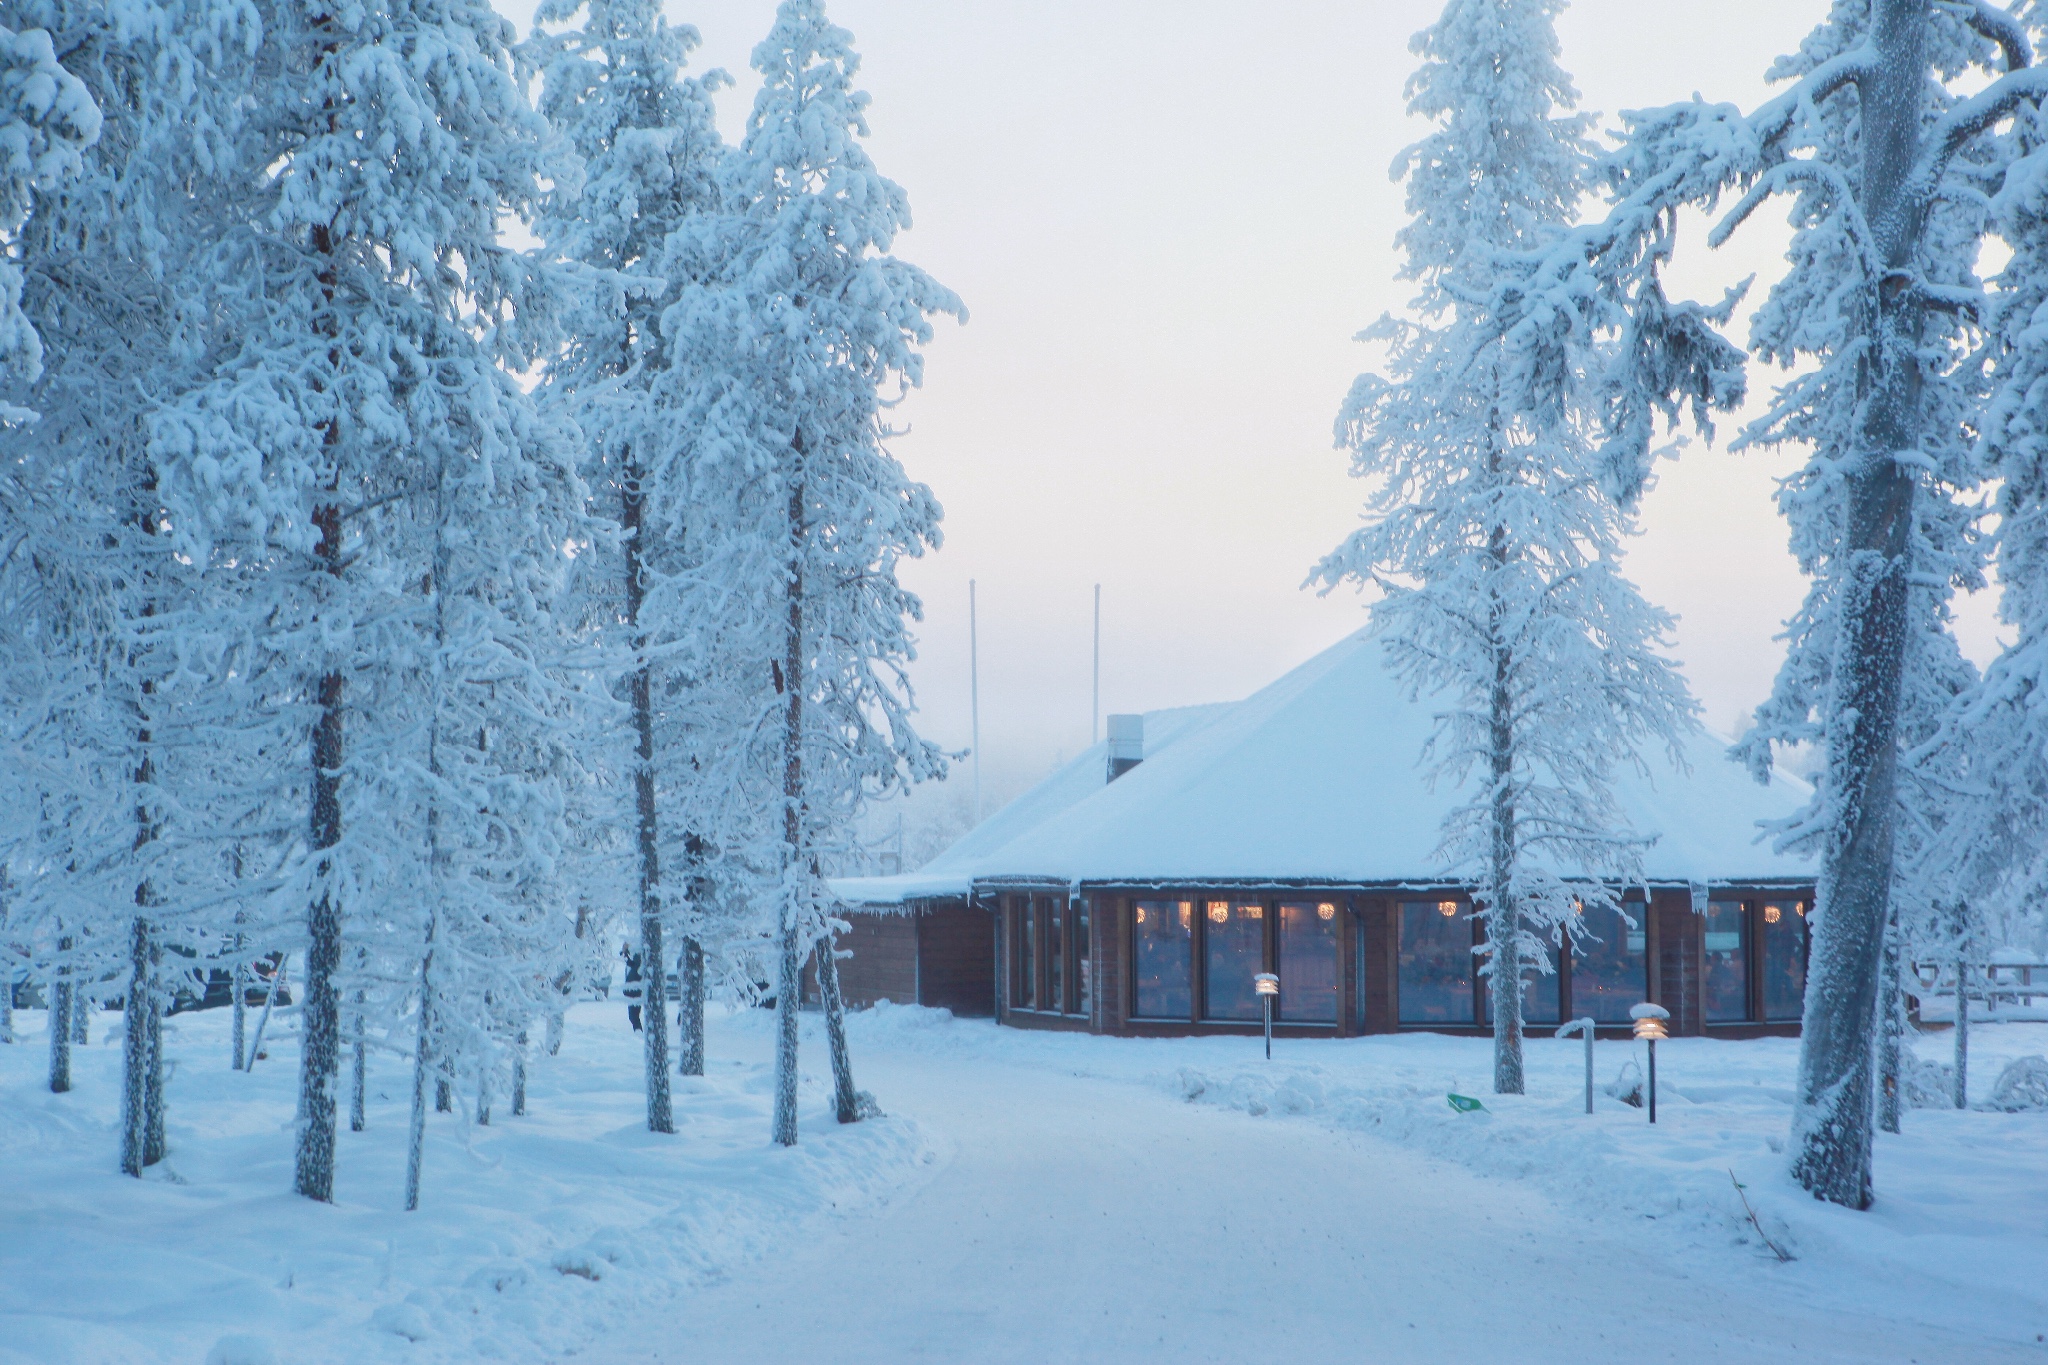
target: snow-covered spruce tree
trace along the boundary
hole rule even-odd
[[[687,261],[690,284],[662,319],[673,374],[684,389],[703,568],[688,589],[707,709],[733,726],[734,742],[701,751],[700,812],[690,820],[737,875],[750,870],[774,920],[778,1038],[774,1140],[796,1142],[797,1030],[803,962],[832,929],[830,897],[819,869],[871,795],[941,771],[940,754],[912,731],[902,665],[913,655],[907,624],[921,608],[896,582],[896,562],[938,543],[939,504],[885,449],[883,415],[896,394],[919,381],[934,313],[964,314],[958,299],[922,272],[886,253],[910,216],[903,190],[877,173],[859,140],[867,130],[851,35],[829,23],[818,0],[784,0],[752,63],[764,78],[741,147],[721,168],[726,211],[689,219],[671,238],[669,259]],[[860,1116],[837,1011],[828,1011],[840,1120]]]
[[[1638,877],[1641,845],[1609,797],[1608,775],[1650,741],[1670,744],[1691,721],[1691,702],[1663,647],[1671,622],[1622,576],[1617,559],[1631,519],[1600,487],[1593,452],[1579,435],[1597,391],[1592,353],[1566,354],[1556,398],[1534,409],[1516,403],[1505,372],[1511,363],[1489,304],[1502,254],[1533,249],[1571,217],[1585,186],[1587,121],[1558,62],[1553,22],[1562,0],[1453,0],[1412,45],[1424,62],[1409,84],[1410,111],[1437,124],[1394,167],[1408,182],[1404,277],[1419,283],[1414,322],[1385,321],[1367,335],[1391,340],[1390,378],[1367,373],[1357,381],[1338,421],[1338,443],[1352,451],[1354,474],[1374,481],[1366,522],[1314,574],[1326,586],[1353,579],[1381,590],[1371,612],[1398,676],[1443,709],[1424,756],[1435,779],[1471,784],[1471,795],[1447,817],[1438,853],[1448,876],[1473,887],[1475,914],[1485,925],[1497,1093],[1522,1093],[1522,995],[1528,970],[1550,971],[1545,944],[1584,933],[1585,905],[1621,907],[1614,888]]]
[[[527,367],[552,337],[545,321],[553,285],[532,259],[499,244],[499,215],[529,215],[548,176],[575,174],[550,156],[548,131],[514,80],[509,26],[478,0],[334,7],[258,0],[263,48],[237,70],[241,138],[235,164],[251,188],[249,210],[213,245],[210,303],[237,323],[233,344],[211,355],[205,383],[153,419],[152,444],[172,542],[197,563],[225,555],[269,566],[242,606],[298,671],[297,736],[310,790],[300,902],[304,906],[301,1107],[294,1188],[308,1198],[331,1200],[345,893],[399,892],[379,878],[425,844],[410,821],[384,820],[369,802],[346,843],[344,781],[380,755],[343,746],[352,681],[367,702],[389,703],[407,643],[416,643],[432,518],[417,505],[440,489],[426,421],[448,423],[437,435],[516,488],[543,463],[513,415],[526,401],[500,364]],[[503,534],[543,536],[548,527],[513,523]],[[361,724],[401,714],[397,706],[359,713]]]
[[[1955,415],[1940,375],[1968,359],[1963,332],[1942,319],[1982,316],[1989,302],[1971,272],[1975,242],[1995,227],[1983,204],[2002,189],[2010,153],[2000,125],[2029,116],[2048,89],[2022,22],[1989,0],[1841,0],[1810,46],[1779,69],[1791,87],[1753,113],[1700,101],[1630,115],[1625,143],[1608,164],[1614,202],[1608,214],[1525,264],[1500,294],[1524,402],[1545,402],[1559,350],[1588,335],[1620,334],[1624,351],[1612,375],[1610,478],[1624,485],[1647,465],[1651,414],[1724,402],[1739,390],[1730,349],[1712,330],[1708,311],[1667,302],[1658,278],[1673,249],[1679,208],[1738,201],[1708,240],[1718,243],[1769,197],[1790,193],[1803,244],[1764,318],[1794,296],[1814,301],[1800,329],[1759,341],[1768,357],[1818,360],[1818,371],[1784,390],[1764,428],[1813,443],[1805,497],[1838,509],[1826,552],[1832,640],[1821,719],[1826,728],[1821,867],[1806,998],[1790,1167],[1815,1196],[1860,1209],[1871,1200],[1872,1077],[1878,986],[1897,855],[1897,734],[1908,640],[1916,499],[1923,470],[1938,465]],[[1961,267],[1944,274],[1928,268],[1937,256]]]
[[[553,34],[538,30],[523,55],[543,73],[541,108],[581,156],[586,171],[580,192],[555,194],[538,226],[554,252],[599,274],[583,293],[567,349],[549,367],[545,400],[574,417],[587,440],[586,476],[605,511],[616,515],[624,536],[615,553],[592,547],[616,567],[618,590],[598,596],[597,609],[622,627],[632,754],[618,766],[632,772],[638,919],[647,995],[642,1013],[648,1124],[653,1132],[672,1132],[664,929],[686,914],[695,836],[678,823],[671,794],[692,779],[687,756],[660,742],[658,716],[675,705],[688,709],[688,683],[669,659],[695,628],[677,588],[695,550],[689,539],[691,492],[683,457],[689,436],[672,404],[675,394],[659,319],[687,280],[669,275],[681,263],[665,260],[667,241],[683,222],[718,205],[716,169],[723,152],[709,95],[717,80],[682,75],[696,30],[667,23],[654,0],[553,0],[537,13],[540,25],[567,23],[582,14],[582,25]],[[683,1018],[684,1050],[701,1059],[701,988]],[[702,959],[698,935],[685,930],[682,955],[685,982]]]
[[[101,113],[86,85],[59,60],[49,29],[55,21],[86,19],[81,7],[27,0],[0,5],[0,370],[11,383],[33,382],[42,367],[42,338],[22,309],[24,284],[22,231],[39,196],[81,168],[81,155],[101,134]],[[0,411],[0,420],[18,421],[33,415],[28,409]],[[101,14],[91,26],[103,29],[112,27],[111,17]],[[67,46],[79,37],[77,29],[63,29]]]

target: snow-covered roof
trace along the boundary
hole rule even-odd
[[[1381,643],[1360,630],[1238,704],[1204,709],[1167,742],[1154,744],[1148,716],[1144,762],[1105,786],[1099,749],[1083,756],[1093,775],[1063,769],[918,873],[838,884],[848,900],[890,904],[914,896],[963,895],[973,882],[1056,880],[1099,883],[1309,881],[1345,884],[1431,881],[1442,820],[1461,794],[1446,781],[1431,791],[1418,762],[1433,725],[1430,699],[1414,700],[1388,671]],[[1809,798],[1810,788],[1783,774],[1760,786],[1726,756],[1727,740],[1702,732],[1685,742],[1686,771],[1672,765],[1661,750],[1645,755],[1650,772],[1614,774],[1615,797],[1638,833],[1657,836],[1643,858],[1645,874],[1652,883],[1770,884],[1811,878],[1809,861],[1772,851],[1756,822],[1790,815]],[[982,837],[1000,819],[1006,829]]]
[[[1026,833],[1098,792],[1107,782],[1108,740],[1097,742],[979,824],[919,870],[895,876],[838,878],[831,882],[835,893],[851,904],[896,905],[919,898],[964,895],[986,859]],[[1217,703],[1144,712],[1145,753],[1148,757],[1164,751],[1179,739],[1230,710],[1236,703]]]

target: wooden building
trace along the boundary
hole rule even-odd
[[[1111,718],[1110,737],[989,820],[917,874],[837,882],[855,925],[842,975],[849,1000],[934,1004],[1024,1027],[1132,1035],[1254,1031],[1261,1016],[1251,977],[1264,970],[1280,976],[1278,1033],[1335,1036],[1411,1029],[1480,1032],[1491,1028],[1467,889],[1444,883],[1431,866],[1443,816],[1461,797],[1447,782],[1432,791],[1416,761],[1432,725],[1430,704],[1412,701],[1384,669],[1380,644],[1359,632],[1241,703]],[[1586,1015],[1625,1030],[1629,1007],[1647,998],[1670,1009],[1674,1033],[1735,1036],[1796,1031],[1803,991],[1812,872],[1807,862],[1772,851],[1756,822],[1792,814],[1809,792],[1783,775],[1761,786],[1725,757],[1726,742],[1704,734],[1687,743],[1682,765],[1651,755],[1647,771],[1616,774],[1615,791],[1636,831],[1652,840],[1643,857],[1647,886],[1627,892],[1633,924],[1611,913],[1576,950],[1558,947],[1549,973],[1530,977],[1523,1009],[1532,1029]]]

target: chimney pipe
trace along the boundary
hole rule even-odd
[[[1106,781],[1113,781],[1140,763],[1144,756],[1144,717],[1140,714],[1112,714],[1107,719],[1108,749]]]

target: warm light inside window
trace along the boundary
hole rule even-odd
[[[1324,921],[1332,920],[1335,915],[1335,905],[1328,903],[1319,903],[1317,907],[1318,918]]]
[[[1137,923],[1142,924],[1146,922],[1146,910],[1142,907],[1138,907],[1135,912],[1135,918]]]
[[[1451,917],[1456,915],[1458,907],[1455,901],[1444,901],[1437,904],[1437,910],[1442,916]]]
[[[1229,908],[1226,902],[1217,901],[1208,903],[1208,917],[1211,922],[1219,924],[1227,922],[1229,915]]]
[[[1193,907],[1193,903],[1189,901],[1183,901],[1178,904],[1180,924],[1184,930],[1190,927]]]
[[[1239,905],[1238,910],[1242,917],[1254,920],[1263,919],[1263,906],[1257,904]]]
[[[1780,922],[1782,915],[1780,908],[1775,905],[1767,905],[1764,909],[1764,917],[1767,924],[1776,924]]]

